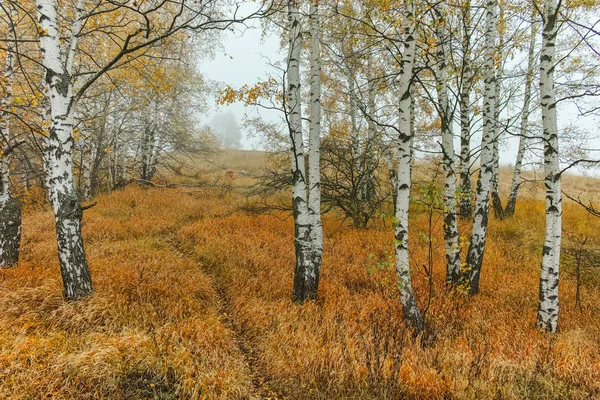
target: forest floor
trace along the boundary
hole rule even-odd
[[[98,205],[84,212],[84,238],[95,287],[92,298],[76,302],[63,301],[51,211],[30,209],[25,213],[21,264],[16,268],[0,270],[0,399],[276,399],[492,399],[599,399],[600,391],[600,222],[565,200],[564,245],[561,279],[560,333],[547,336],[535,328],[545,205],[535,196],[524,196],[518,205],[516,217],[503,221],[491,220],[479,296],[469,297],[444,287],[444,260],[441,217],[418,210],[412,213],[410,246],[415,288],[421,309],[425,311],[430,334],[415,339],[403,326],[394,280],[391,220],[383,218],[367,230],[354,229],[332,214],[324,219],[326,238],[319,301],[299,306],[290,303],[294,255],[292,220],[286,212],[251,213],[240,187],[249,185],[261,156],[249,153],[245,164],[220,166],[210,173],[216,187],[153,188],[130,185],[123,190],[97,197]],[[578,265],[581,279],[579,304],[576,300]],[[466,236],[468,223],[461,223],[461,233]]]

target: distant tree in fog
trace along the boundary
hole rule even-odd
[[[209,123],[209,126],[215,135],[219,140],[223,148],[241,148],[240,142],[242,135],[238,122],[234,115],[231,111],[227,111],[215,115]]]

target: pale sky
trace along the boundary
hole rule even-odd
[[[201,61],[200,70],[208,80],[225,83],[235,88],[239,88],[245,84],[252,85],[269,77],[281,75],[269,64],[285,60],[285,50],[281,51],[279,47],[279,39],[276,34],[263,38],[262,32],[257,21],[254,28],[249,28],[232,32],[227,30],[223,35],[223,48],[217,51],[214,59]],[[279,116],[277,112],[244,107],[240,102],[229,106],[216,106],[213,99],[208,102],[211,108],[206,118],[206,123],[216,113],[229,109],[233,112],[241,126],[245,113],[252,116],[259,112],[264,119],[273,121],[278,120]],[[582,118],[577,116],[576,108],[569,106],[562,106],[559,110],[559,125],[564,126],[575,121],[596,136],[599,119],[595,117]],[[514,164],[518,143],[518,138],[504,139],[504,144],[501,148],[500,160],[501,164]],[[254,138],[248,139],[242,126],[243,137],[242,144],[245,149],[261,149],[261,144],[259,139]],[[590,142],[590,147],[600,147],[600,140],[596,139]],[[479,140],[476,136],[472,142],[473,147]],[[458,151],[458,137],[455,147]]]
[[[251,86],[257,82],[266,80],[275,71],[270,64],[281,60],[283,56],[279,52],[279,41],[277,37],[273,36],[263,39],[261,29],[255,27],[236,32],[226,31],[223,36],[223,49],[217,50],[215,59],[201,61],[200,70],[204,75],[206,79],[226,84],[234,88],[238,88],[246,84]],[[255,107],[247,108],[241,103],[236,103],[230,106],[217,106],[212,99],[209,103],[211,107],[206,120],[207,122],[216,113],[230,109],[234,114],[238,122],[242,125],[245,114],[254,115],[258,112],[266,119],[277,119],[277,113],[264,110],[259,110]],[[242,126],[241,127],[243,134],[242,144],[245,149],[260,149],[259,141],[248,139]]]

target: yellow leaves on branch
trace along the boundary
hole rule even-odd
[[[279,82],[274,78],[269,78],[268,80],[256,83],[254,86],[244,85],[240,89],[235,89],[230,86],[227,86],[223,89],[218,91],[218,96],[216,102],[219,105],[229,105],[236,102],[243,102],[246,106],[251,105],[255,105],[259,103],[261,99],[271,99],[274,97],[275,102],[281,102],[283,99]]]
[[[600,0],[567,0],[567,8],[581,8],[589,10],[595,8],[600,7]]]

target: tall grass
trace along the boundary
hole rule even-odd
[[[565,206],[565,246],[574,248],[582,235],[589,237],[584,264],[586,276],[581,288],[581,308],[575,306],[576,281],[572,262],[565,262],[561,282],[560,334],[551,337],[534,329],[543,229],[543,204],[537,199],[522,200],[514,219],[491,222],[479,296],[470,298],[444,288],[444,261],[441,219],[429,230],[427,216],[416,209],[412,212],[410,245],[415,287],[422,309],[427,308],[428,335],[415,338],[402,324],[392,264],[393,242],[389,219],[368,230],[351,229],[332,216],[324,218],[326,241],[319,301],[300,306],[290,303],[294,256],[291,218],[283,213],[248,215],[234,210],[244,200],[234,193],[223,194],[219,189],[150,189],[131,186],[120,192],[98,197],[98,205],[85,212],[84,235],[96,292],[90,299],[71,303],[63,302],[51,212],[28,212],[24,224],[23,260],[17,268],[0,271],[0,399],[56,399],[232,399],[276,397],[295,399],[443,399],[524,398],[569,399],[600,398],[600,291],[594,250],[600,249],[599,225],[578,208]],[[434,243],[430,259],[428,242]],[[424,272],[431,263],[432,275]]]

